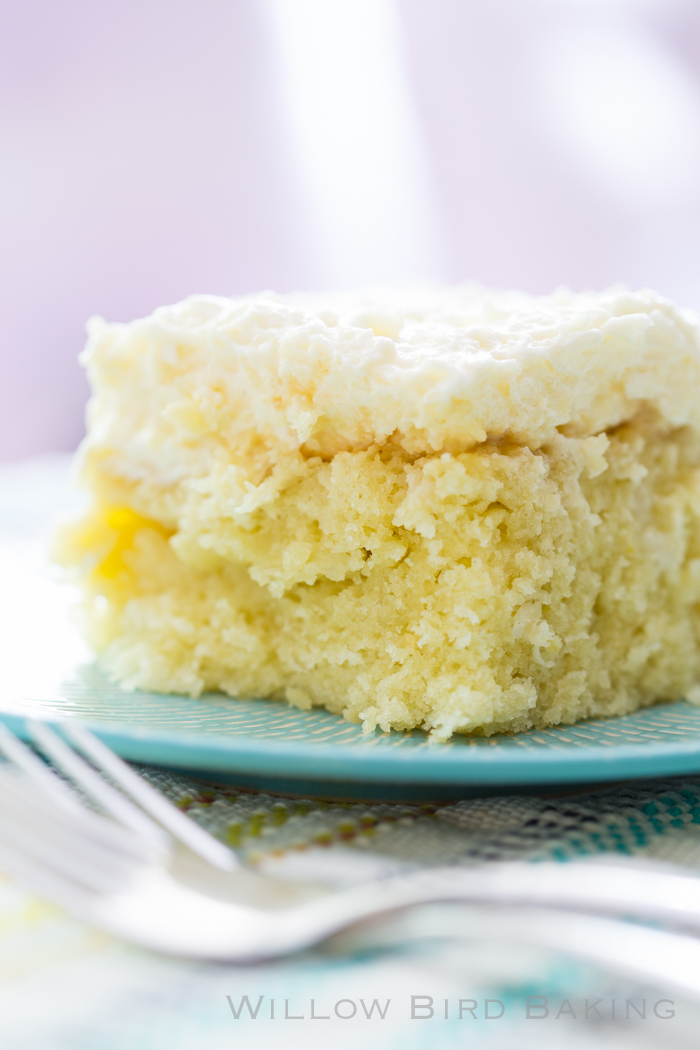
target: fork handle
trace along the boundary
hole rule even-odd
[[[415,905],[442,902],[531,906],[560,909],[598,915],[629,916],[683,927],[700,934],[700,878],[670,866],[645,867],[634,863],[577,862],[505,863],[470,869],[460,868],[433,869],[399,876],[346,890],[298,908],[299,919],[314,925],[323,925],[329,935],[355,922]]]

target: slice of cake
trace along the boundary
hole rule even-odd
[[[62,537],[62,558],[78,567],[85,589],[87,634],[109,672],[126,687],[186,693],[221,690],[234,697],[285,699],[303,709],[318,704],[373,729],[424,727],[440,740],[458,732],[514,730],[618,713],[700,692],[700,337],[693,319],[650,291],[576,295],[564,291],[540,298],[459,287],[227,299],[198,295],[127,325],[92,320],[84,359],[94,391],[80,460],[82,479],[93,495],[92,511]]]

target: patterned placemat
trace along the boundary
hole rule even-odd
[[[183,810],[254,863],[284,855],[337,849],[411,865],[468,864],[517,859],[566,859],[612,851],[628,855],[657,856],[700,868],[700,778],[645,782],[558,797],[523,795],[474,798],[447,805],[330,803],[312,799],[293,799],[203,782],[150,767],[136,767]]]
[[[695,1050],[700,1006],[667,989],[646,987],[560,952],[488,942],[426,942],[338,957],[320,949],[259,966],[230,966],[163,958],[126,945],[89,928],[0,878],[0,1009],[3,1050],[202,1050],[227,1050],[231,1045],[252,1050],[325,1050],[330,1040],[340,1050],[361,1044],[369,1050],[422,1050],[471,1046],[507,1050],[662,1050]],[[332,804],[240,790],[140,766],[139,771],[199,823],[239,849],[246,860],[271,873],[347,884],[418,866],[485,863],[506,859],[567,858],[610,851],[664,858],[700,869],[700,779],[638,784],[558,798],[519,795],[467,800],[442,806]],[[386,1016],[365,1017],[376,998]]]

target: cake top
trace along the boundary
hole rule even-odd
[[[543,297],[491,291],[468,285],[286,295],[270,293],[234,298],[197,295],[127,325],[91,320],[85,359],[95,394],[89,412],[90,442],[148,473],[169,461],[172,472],[204,472],[214,446],[234,448],[247,434],[271,448],[281,445],[321,455],[391,442],[412,455],[465,450],[487,440],[506,440],[539,448],[558,430],[584,437],[623,422],[647,404],[671,424],[700,427],[700,332],[695,319],[652,291],[572,294],[564,289]]]

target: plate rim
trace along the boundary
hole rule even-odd
[[[301,742],[172,730],[157,730],[89,717],[77,719],[127,760],[183,771],[301,778],[322,783],[395,784],[475,786],[586,783],[700,773],[700,735],[686,742],[678,740],[648,744],[627,743],[583,746],[572,748],[554,746],[541,751],[490,748],[486,746],[453,748],[426,741],[416,762],[416,749],[384,751],[363,751],[349,745],[316,743],[310,747]],[[0,721],[22,738],[28,739],[26,720],[32,716],[58,727],[76,716],[29,714],[0,709]]]

